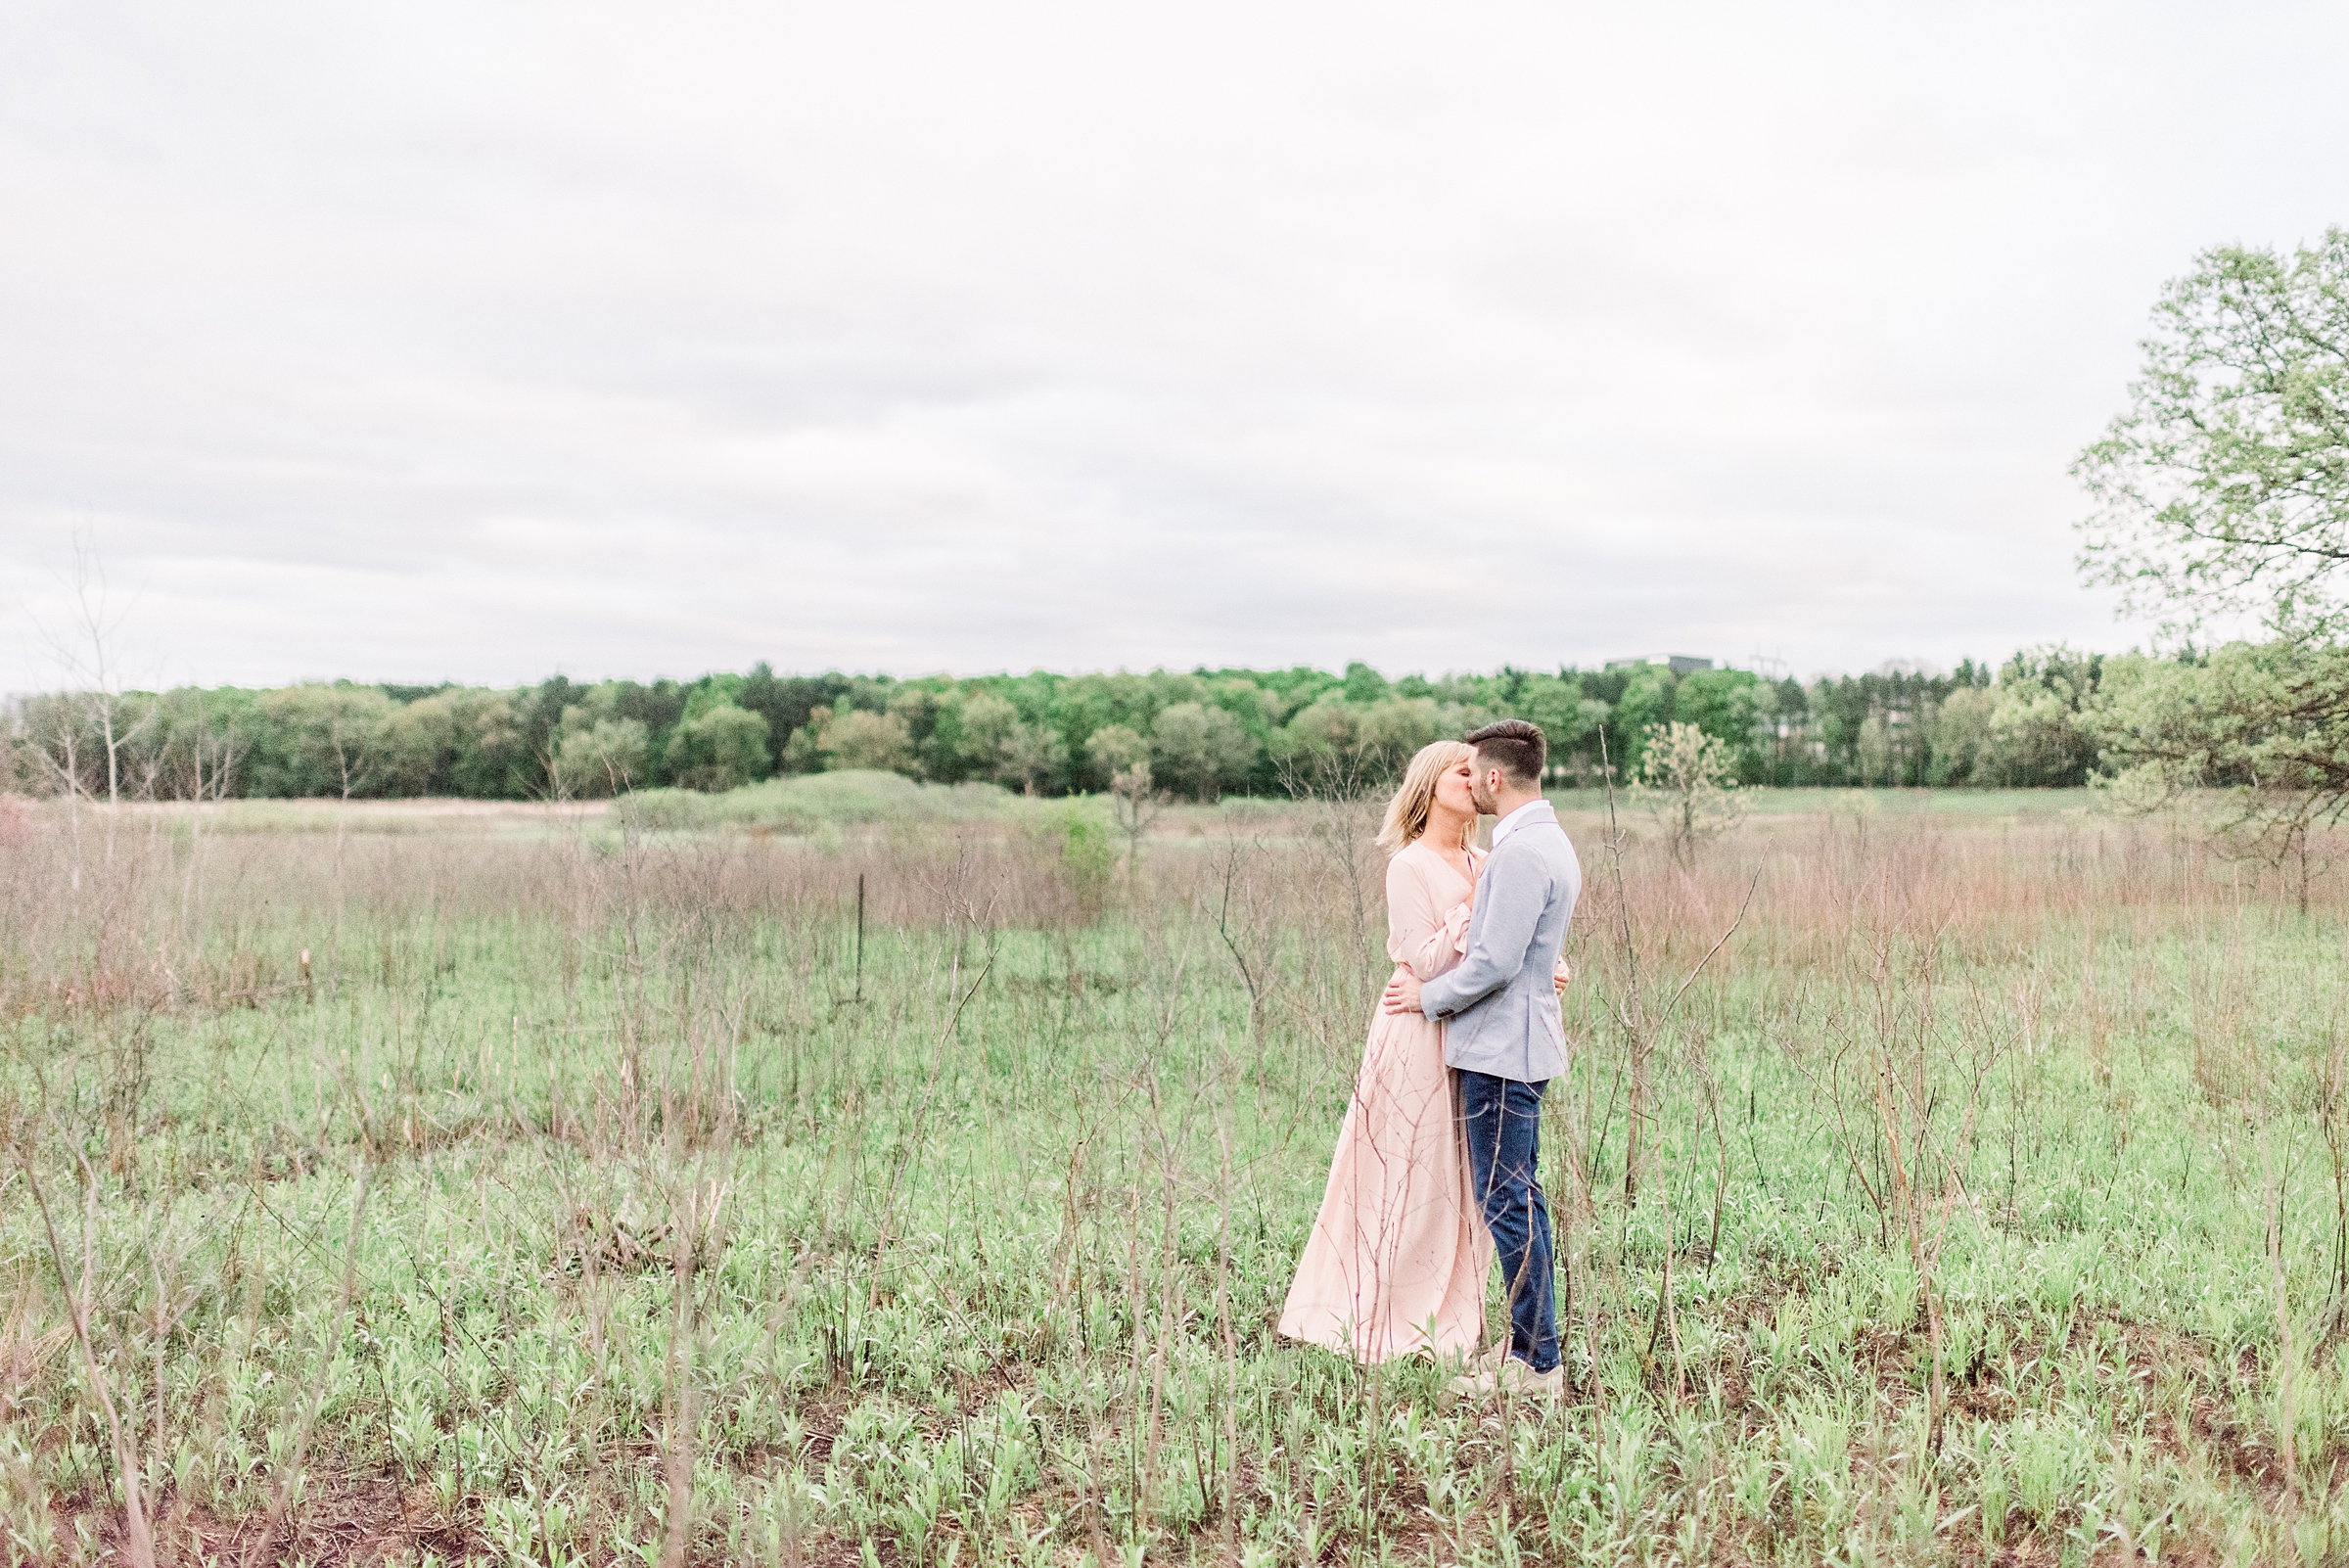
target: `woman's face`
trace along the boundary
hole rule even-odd
[[[1473,817],[1476,813],[1473,798],[1473,772],[1470,761],[1463,760],[1446,770],[1440,775],[1435,788],[1434,797],[1437,807],[1456,816]]]

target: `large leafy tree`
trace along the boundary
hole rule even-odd
[[[2187,788],[2229,787],[2238,807],[2223,832],[2275,862],[2297,862],[2305,907],[2310,829],[2349,812],[2349,232],[2338,228],[2291,255],[2234,247],[2212,250],[2162,294],[2129,408],[2074,467],[2097,504],[2084,528],[2086,573],[2123,587],[2133,608],[2160,610],[2174,635],[2193,630],[2215,610],[2257,615],[2273,640],[2228,643],[2204,657],[2133,665],[2097,717],[2105,758],[2161,800]]]
[[[1221,709],[1187,700],[1162,709],[1152,726],[1153,765],[1158,777],[1203,801],[1214,798],[1221,788],[1244,780],[1255,760],[1257,746],[1240,721]]]
[[[2096,503],[2084,525],[2083,568],[2091,578],[2122,586],[2131,609],[2160,612],[2173,633],[2190,632],[2211,611],[2255,613],[2280,634],[2332,634],[2349,620],[2349,230],[2334,228],[2318,244],[2285,256],[2269,250],[2224,247],[2207,252],[2161,295],[2128,408],[2073,467]]]
[[[591,798],[622,794],[648,783],[651,774],[649,730],[641,720],[611,716],[611,705],[590,703],[565,709],[555,747],[550,780],[556,795]]]
[[[822,723],[817,744],[827,769],[912,772],[916,759],[907,727],[899,715],[852,709]]]
[[[1720,754],[1728,760],[1732,779],[1752,780],[1760,777],[1761,763],[1757,743],[1760,716],[1771,694],[1758,675],[1746,670],[1724,669],[1691,672],[1680,681],[1673,706],[1678,720],[1693,725],[1720,743]],[[1681,764],[1676,760],[1667,765],[1677,768]]]
[[[345,799],[367,794],[379,787],[384,732],[395,706],[379,688],[345,684],[302,684],[267,693],[261,704],[273,745],[265,754],[264,794],[300,797],[337,796]]]
[[[679,724],[668,745],[672,779],[683,787],[710,792],[722,792],[765,777],[769,769],[769,732],[764,716],[727,703],[714,703]]]

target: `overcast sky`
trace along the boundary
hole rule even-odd
[[[137,682],[674,676],[751,665],[929,672],[1368,660],[1391,672],[1582,663],[1668,649],[1815,671],[2141,639],[2074,571],[2072,457],[2120,407],[2157,288],[2213,243],[2293,246],[2349,217],[2349,8],[2233,6],[1329,6],[115,7],[16,2],[0,15],[0,688],[56,682],[43,635],[77,528],[97,540],[121,621],[115,652]]]

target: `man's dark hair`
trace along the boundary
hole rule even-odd
[[[1518,788],[1538,789],[1544,767],[1546,745],[1543,731],[1535,724],[1521,719],[1503,719],[1477,729],[1463,738],[1477,754],[1479,771],[1497,766]]]

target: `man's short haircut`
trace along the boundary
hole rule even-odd
[[[1478,771],[1498,766],[1514,785],[1526,789],[1538,788],[1543,773],[1546,751],[1544,734],[1536,724],[1520,719],[1503,719],[1477,729],[1463,738],[1476,751]]]

